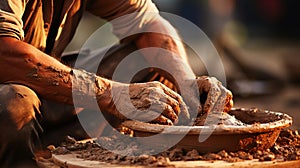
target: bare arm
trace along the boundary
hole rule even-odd
[[[181,91],[183,97],[186,101],[190,108],[198,111],[198,113],[206,113],[212,111],[227,112],[233,107],[232,93],[227,89],[215,78],[211,78],[204,76],[200,77],[196,77],[190,67],[186,59],[186,55],[185,50],[179,36],[177,34],[173,27],[166,22],[162,21],[160,22],[151,24],[149,30],[156,30],[164,26],[166,33],[173,36],[169,36],[165,34],[149,33],[144,33],[134,41],[139,48],[146,48],[148,47],[161,48],[171,52],[170,53],[159,50],[154,49],[149,52],[144,52],[144,57],[152,64],[157,66],[162,67],[174,77],[176,81],[175,82],[181,87],[177,88]],[[200,101],[199,97],[206,97],[206,100]],[[198,91],[194,90],[196,89],[195,85],[198,85]]]
[[[72,88],[73,72],[71,68],[64,65],[57,60],[40,51],[34,47],[28,44],[11,37],[0,37],[0,46],[2,46],[0,49],[0,68],[1,66],[0,77],[1,83],[15,83],[22,84],[29,87],[39,94],[41,97],[63,103],[72,104]],[[112,81],[98,77],[99,84],[102,88],[109,89]]]
[[[135,39],[136,46],[141,49],[150,47],[154,49],[152,49],[143,53],[145,57],[151,65],[162,67],[167,71],[172,74],[174,78],[178,81],[192,80],[196,79],[196,77],[188,63],[186,52],[180,37],[179,36],[173,26],[172,26],[162,18],[159,18],[159,20],[155,21],[150,24],[146,26],[145,31],[156,32],[159,30],[165,34],[155,33],[144,33]]]
[[[138,48],[141,49],[152,47],[159,49],[163,49],[170,53],[161,53],[157,50],[154,49],[148,53],[146,52],[143,53],[145,57],[153,67],[154,66],[165,67],[165,70],[172,73],[175,79],[179,80],[194,79],[196,78],[187,62],[186,53],[180,38],[175,29],[171,24],[160,16],[158,10],[155,5],[151,0],[124,0],[114,1],[94,0],[90,0],[88,7],[88,10],[92,13],[111,22],[113,26],[113,32],[121,41],[134,41]]]
[[[231,108],[232,104],[231,102],[232,96],[231,92],[222,86],[218,80],[207,77],[204,77],[196,79],[196,77],[188,63],[184,47],[182,42],[174,27],[167,21],[160,16],[158,10],[151,0],[127,0],[111,1],[91,0],[88,8],[90,12],[103,18],[111,22],[113,26],[113,32],[117,37],[123,41],[134,41],[137,46],[141,51],[145,57],[152,66],[160,68],[172,75],[176,82],[180,87],[178,88],[185,99],[187,104],[193,104],[194,108],[198,108],[200,112],[208,112],[212,110],[222,111],[225,105],[225,109]],[[207,97],[206,102],[201,102],[201,107],[199,104],[199,96]],[[194,109],[190,111],[195,111],[198,109]],[[221,107],[216,109],[215,107]]]
[[[28,44],[11,37],[0,37],[0,65],[0,83],[15,83],[27,86],[34,90],[38,95],[46,99],[69,104],[73,104],[73,95],[77,96],[81,99],[75,103],[81,107],[97,110],[100,109],[114,115],[120,119],[127,119],[123,114],[130,116],[134,116],[134,119],[141,120],[146,120],[152,116],[153,122],[165,124],[171,124],[177,121],[177,116],[180,112],[179,105],[183,103],[180,96],[166,87],[158,83],[152,83],[134,84],[130,85],[111,81],[81,70],[72,69],[62,64],[57,60],[45,54]],[[160,116],[159,111],[147,111],[141,112],[129,109],[132,105],[145,104],[151,105],[153,101],[160,106],[167,106]],[[157,98],[166,98],[168,102],[153,100],[147,96],[152,93],[157,91]],[[91,105],[92,99],[96,100],[99,106]],[[112,85],[114,85],[115,95],[112,95]],[[121,112],[116,107],[124,107]],[[187,114],[186,106],[183,111]],[[129,95],[126,94],[129,88]],[[121,99],[125,96],[128,99]]]

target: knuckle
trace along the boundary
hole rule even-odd
[[[213,85],[211,89],[212,91],[213,92],[221,94],[221,88],[217,86]]]
[[[209,83],[213,82],[212,81],[212,78],[210,77],[206,77],[202,80],[204,80]]]
[[[153,92],[157,89],[154,87],[150,87],[145,90],[149,92]]]
[[[233,97],[233,95],[231,91],[230,90],[226,90],[226,93],[228,97]]]
[[[158,81],[153,81],[151,82],[153,86],[157,87],[163,85]]]
[[[150,87],[146,89],[152,92],[159,92],[157,93],[162,92],[162,89],[161,88],[156,86],[157,87]]]
[[[149,98],[145,98],[142,100],[144,102],[142,103],[149,104],[153,101]]]
[[[172,98],[171,102],[169,102],[176,106],[179,106],[180,105],[179,101],[176,100]]]
[[[175,114],[173,109],[170,105],[166,105],[166,111],[167,109],[170,113],[171,111],[171,114]]]
[[[211,81],[215,82],[219,82],[217,78],[213,77],[210,77]]]

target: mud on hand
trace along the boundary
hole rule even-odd
[[[168,125],[172,125],[178,122],[178,117],[180,113],[187,118],[189,118],[189,114],[187,108],[180,95],[170,89],[164,85],[159,82],[149,82],[145,83],[121,84],[113,87],[113,91],[114,103],[118,110],[122,115],[128,119],[137,120],[145,122],[164,124]]]
[[[222,85],[222,83],[213,77],[202,76],[195,79],[183,81],[179,82],[180,87],[180,91],[183,98],[188,107],[190,116],[191,119],[195,119],[208,113],[213,112],[221,113],[222,112],[227,112],[233,107],[232,93]],[[190,124],[191,120],[185,120],[180,118],[179,123],[181,125],[185,125]]]
[[[228,112],[233,106],[233,96],[231,91],[224,87],[220,81],[219,81],[214,77],[201,76],[196,78],[197,83],[199,88],[200,100],[201,105],[202,109],[201,109],[200,113],[204,114],[212,111],[217,112]]]

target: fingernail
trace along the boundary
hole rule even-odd
[[[165,124],[169,125],[173,125],[173,122],[171,120],[167,119],[166,121],[167,123]]]

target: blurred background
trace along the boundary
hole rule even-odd
[[[225,69],[227,86],[234,94],[235,107],[243,107],[248,108],[255,107],[268,110],[286,112],[294,118],[293,128],[300,129],[300,40],[300,1],[294,0],[253,0],[249,1],[235,0],[154,0],[160,10],[166,12],[178,15],[189,20],[201,28],[214,44],[222,60]],[[85,13],[72,42],[68,47],[66,51],[79,50],[83,44],[92,33],[106,22],[88,13]],[[192,51],[188,50],[189,58],[192,68],[197,75],[206,75],[207,73],[201,60],[197,60]]]

